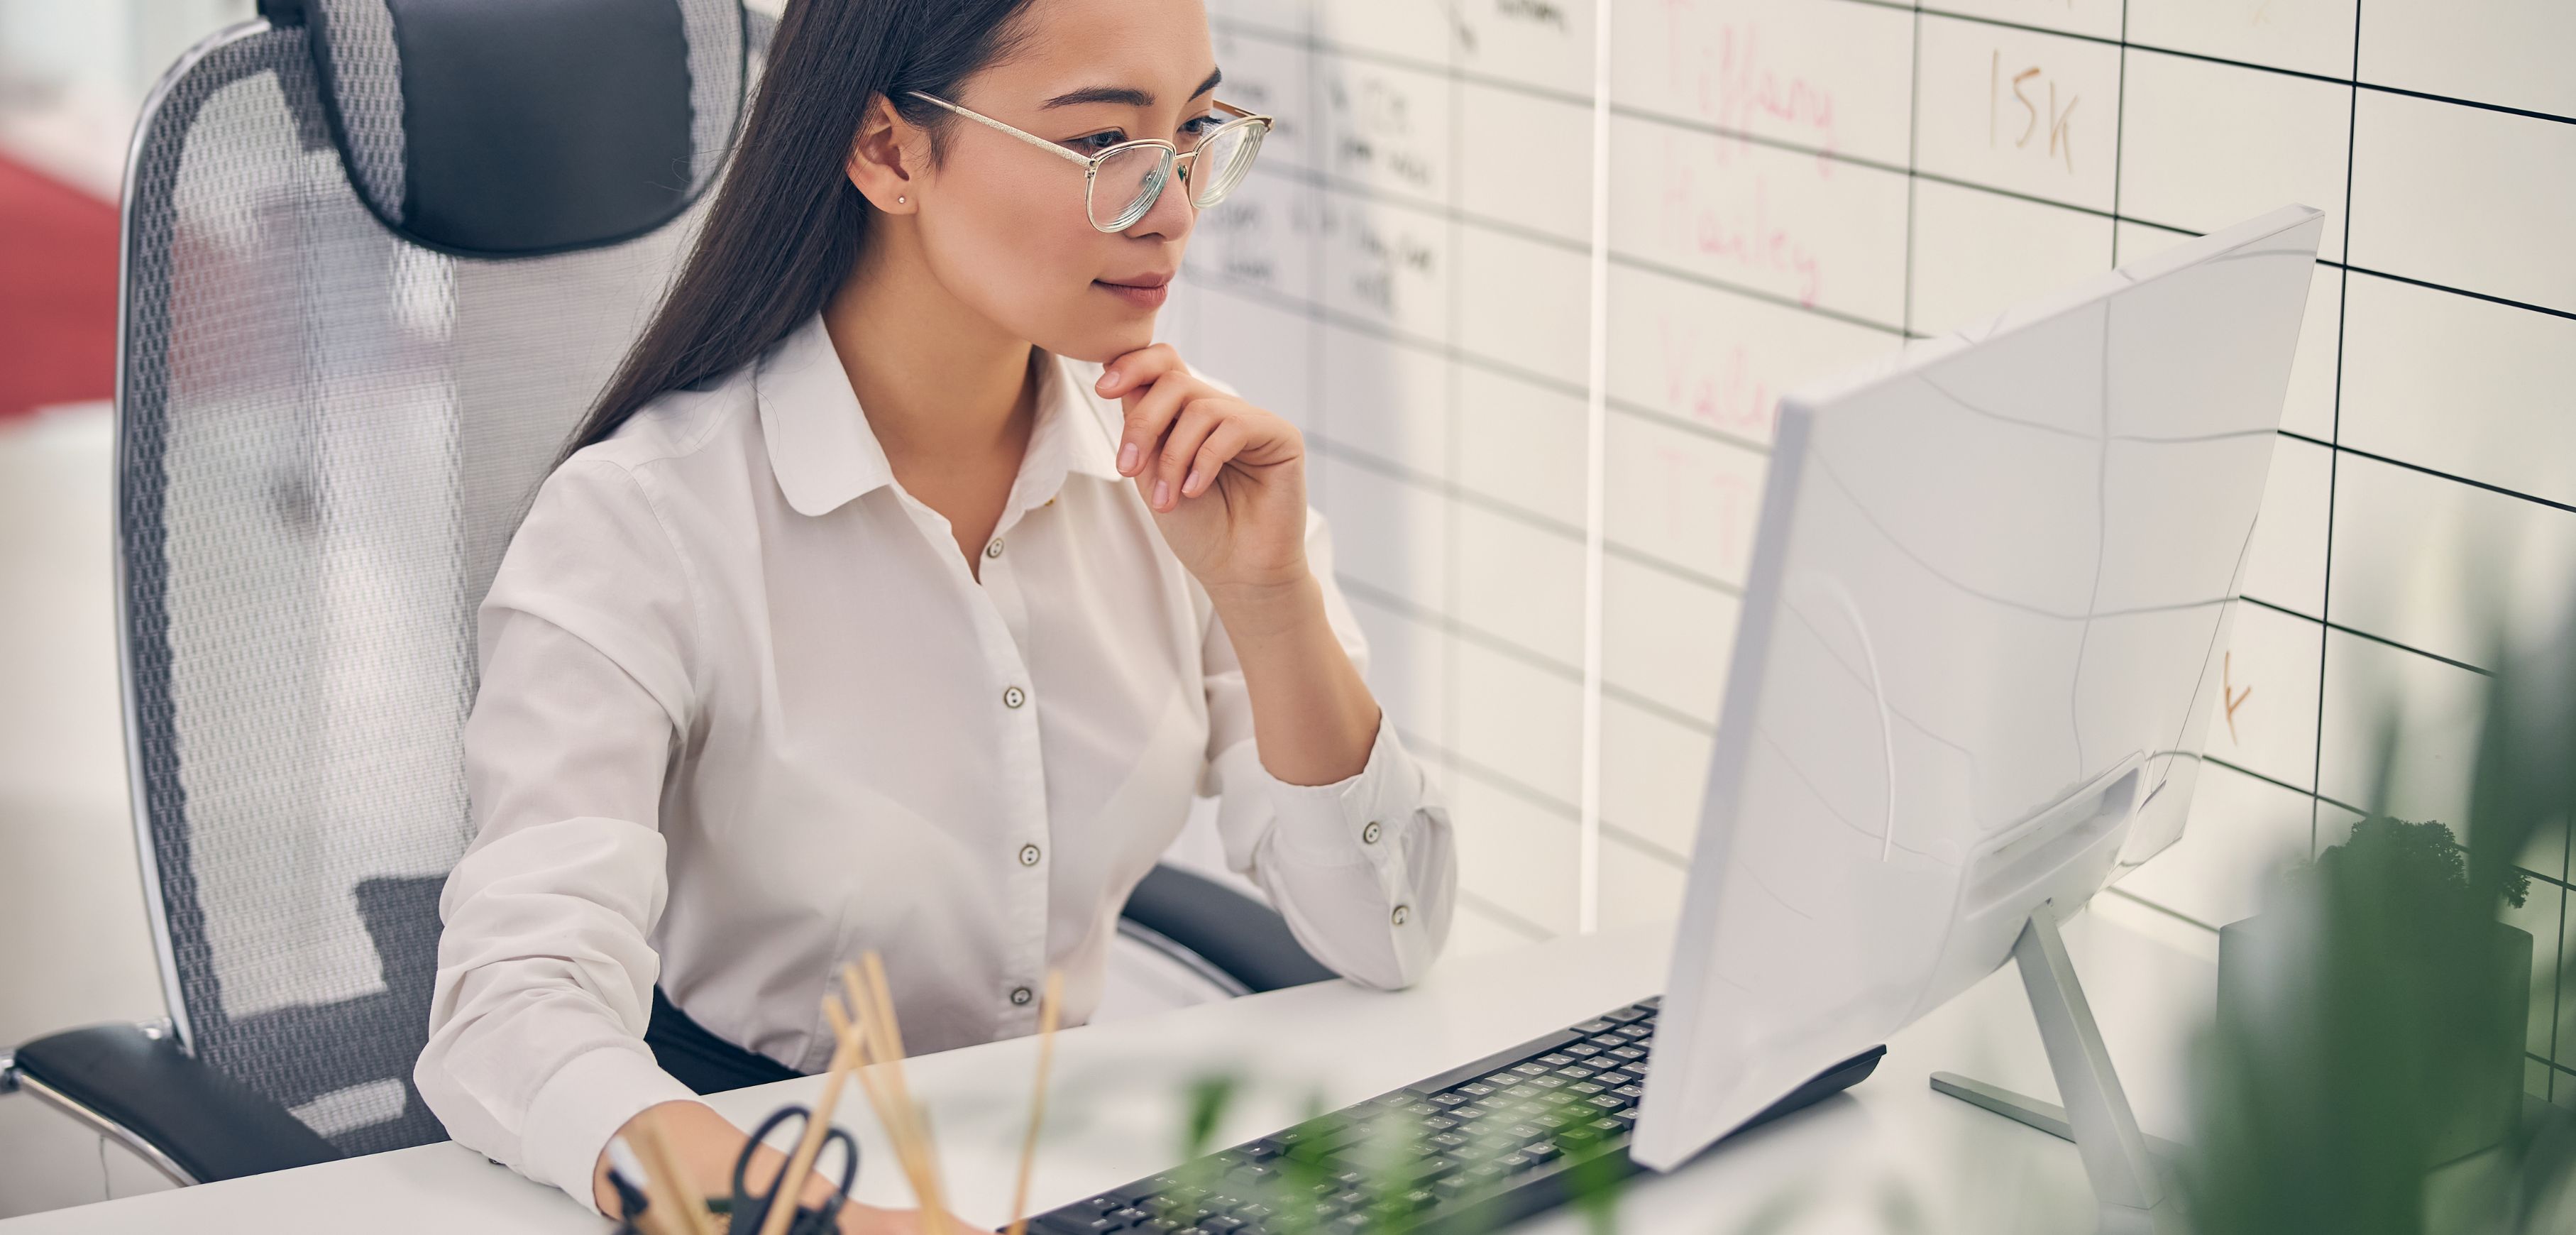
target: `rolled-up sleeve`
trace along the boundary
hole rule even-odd
[[[1299,786],[1275,779],[1261,763],[1254,740],[1250,700],[1239,661],[1219,621],[1210,616],[1204,652],[1210,721],[1209,772],[1202,789],[1218,798],[1217,824],[1230,868],[1257,881],[1305,948],[1332,969],[1363,985],[1392,989],[1420,979],[1445,942],[1452,914],[1456,878],[1453,836],[1447,806],[1383,713],[1362,771],[1333,785]],[[1308,513],[1307,556],[1322,589],[1327,617],[1341,646],[1363,673],[1367,666],[1365,638],[1333,576],[1329,528],[1320,513]]]
[[[463,743],[475,837],[443,889],[441,937],[427,1043],[414,1074],[421,1095],[456,1140],[591,1206],[593,1167],[607,1140],[639,1110],[693,1093],[659,1068],[642,1040],[660,964],[649,942],[668,893],[658,805],[676,734],[685,732],[690,696],[686,666],[696,613],[688,577],[635,477],[613,463],[576,459],[550,477],[512,543],[479,615],[481,682]]]

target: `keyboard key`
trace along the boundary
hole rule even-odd
[[[1550,1141],[1542,1140],[1522,1148],[1520,1153],[1535,1163],[1542,1163],[1556,1157],[1560,1152],[1559,1147]]]
[[[1247,1158],[1257,1161],[1267,1161],[1282,1156],[1285,1151],[1285,1145],[1275,1138],[1264,1138],[1241,1147],[1238,1151]]]
[[[1468,1139],[1454,1132],[1442,1132],[1428,1139],[1435,1145],[1443,1149],[1456,1149],[1468,1145]],[[1613,1100],[1613,1106],[1619,1105],[1619,1101]]]
[[[1477,1082],[1471,1082],[1457,1088],[1455,1092],[1471,1098],[1480,1098],[1489,1096],[1495,1092],[1494,1086]]]
[[[1611,1092],[1628,1099],[1634,1100],[1642,1098],[1642,1086],[1632,1083],[1616,1087]]]
[[[1472,1118],[1475,1112],[1469,1107],[1461,1107],[1452,1112],[1459,1118],[1447,1117],[1434,1117],[1424,1121],[1423,1126],[1432,1132],[1446,1132],[1458,1127],[1460,1118]]]
[[[1574,1056],[1564,1053],[1549,1053],[1532,1062],[1545,1065],[1541,1070],[1563,1066],[1574,1061]],[[1533,1075],[1524,1064],[1523,1068],[1516,1069],[1527,1075]]]
[[[1612,1030],[1617,1026],[1614,1022],[1604,1019],[1597,1019],[1572,1026],[1575,1031],[1586,1034],[1594,1034]]]
[[[1563,1077],[1551,1075],[1532,1078],[1528,1083],[1528,1086],[1551,1090],[1560,1088],[1568,1082]]]
[[[1455,1106],[1471,1100],[1472,1096],[1453,1092],[1434,1095],[1428,1101],[1437,1106],[1445,1108]]]
[[[1584,1080],[1595,1075],[1596,1070],[1591,1068],[1578,1066],[1569,1066],[1556,1070],[1554,1075],[1570,1081]]]
[[[1508,1172],[1517,1173],[1535,1164],[1536,1160],[1523,1153],[1516,1152],[1496,1159],[1499,1164],[1505,1167]]]
[[[1642,1006],[1634,1006],[1605,1013],[1600,1019],[1606,1021],[1622,1024],[1632,1023],[1650,1015],[1650,1011]]]
[[[1259,1163],[1248,1163],[1237,1167],[1229,1172],[1229,1178],[1248,1183],[1259,1184],[1278,1177],[1280,1173],[1279,1168]]]
[[[1198,1228],[1213,1235],[1230,1235],[1248,1224],[1237,1218],[1226,1215],[1214,1215],[1200,1219]]]
[[[1359,1213],[1350,1213],[1335,1219],[1326,1227],[1327,1231],[1338,1232],[1342,1235],[1360,1235],[1376,1223],[1370,1215]]]
[[[1618,1058],[1631,1061],[1644,1059],[1649,1055],[1647,1051],[1634,1046],[1624,1046],[1611,1049],[1608,1053]]]
[[[1511,1071],[1525,1077],[1533,1077],[1546,1074],[1554,1065],[1545,1063],[1541,1061],[1532,1061],[1515,1066]]]
[[[1594,1046],[1587,1042],[1579,1042],[1567,1045],[1560,1050],[1561,1054],[1580,1058],[1589,1057],[1601,1053],[1599,1047]]]
[[[1130,1226],[1148,1221],[1153,1215],[1142,1209],[1130,1206],[1109,1212],[1106,1216],[1115,1220],[1122,1226]]]
[[[1443,1197],[1453,1199],[1481,1186],[1481,1182],[1465,1175],[1454,1175],[1437,1181],[1433,1190]]]
[[[1589,1096],[1602,1094],[1605,1090],[1604,1086],[1598,1083],[1590,1081],[1582,1081],[1566,1086],[1566,1092]]]
[[[1605,1094],[1600,1094],[1587,1099],[1591,1104],[1605,1111],[1617,1110],[1627,1105],[1627,1100],[1613,1095]]]

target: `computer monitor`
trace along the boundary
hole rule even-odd
[[[2179,838],[2198,766],[2233,603],[2272,456],[2324,218],[2295,205],[2179,246],[1784,399],[1634,1158],[1669,1170],[1838,1062],[1870,1049],[2015,957],[2047,967],[2058,921],[2117,874]],[[2101,1135],[2135,1149],[2138,1135],[2112,1078],[2071,1078],[2060,1051],[2079,1048],[2092,1023],[2049,1029],[2052,1061],[2066,1095],[2080,1135],[2088,1119],[2127,1126]],[[2122,1145],[2085,1145],[2088,1166]]]

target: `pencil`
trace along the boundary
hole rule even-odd
[[[1059,971],[1049,970],[1040,1011],[1039,1051],[1030,1118],[1018,1167],[1007,1235],[1025,1235],[1027,1224],[1026,1206],[1036,1149],[1045,1110],[1054,1036],[1058,1023],[1061,977]]]
[[[874,1069],[862,1067],[856,1073],[860,1086],[893,1144],[899,1165],[918,1197],[928,1194],[922,1170],[922,1154],[914,1139],[911,1127],[896,1108],[883,1080]],[[855,1017],[836,1003],[827,1003],[826,1012],[836,1031],[868,1049],[880,1060],[883,1054],[874,1051],[864,1015]]]
[[[669,1181],[641,1148],[644,1125],[639,1123],[629,1148],[642,1177],[638,1180],[647,1199],[641,1214],[626,1214],[628,1222],[649,1235],[695,1235],[695,1228],[683,1222],[680,1199]]]
[[[798,1209],[803,1186],[827,1134],[848,1072],[856,1061],[856,1045],[847,1034],[838,1034],[823,1089],[791,1157],[783,1169],[768,1211],[759,1230],[759,1235],[783,1235]],[[822,1002],[827,1018],[837,1005],[828,995]]]
[[[895,1015],[881,957],[873,950],[861,954],[866,981],[864,989],[871,1002],[871,1015],[862,1022],[875,1032],[874,1046],[888,1065],[886,1085],[899,1118],[907,1125],[907,1133],[919,1162],[919,1177],[915,1188],[922,1205],[925,1230],[931,1235],[947,1235],[947,1216],[936,1154],[921,1112],[911,1098],[903,1065],[905,1057],[899,1024]]]

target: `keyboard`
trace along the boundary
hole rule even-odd
[[[1030,1230],[1047,1235],[1452,1235],[1488,1231],[1614,1185],[1638,1170],[1627,1154],[1650,1061],[1659,997],[1623,1007],[1388,1093],[1034,1217]],[[1747,1128],[1813,1102],[1865,1078],[1885,1051],[1877,1048],[1831,1069],[1757,1117]]]

